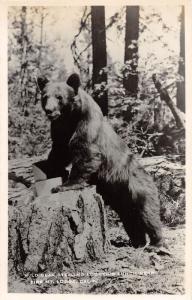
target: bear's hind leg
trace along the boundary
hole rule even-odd
[[[120,218],[122,219],[125,230],[127,233],[130,239],[131,245],[136,248],[140,247],[144,247],[146,244],[146,231],[145,226],[142,221],[141,217],[138,216],[134,213],[127,215],[127,218]]]
[[[145,225],[145,231],[148,235],[150,239],[150,245],[159,247],[160,246],[162,245],[162,227],[160,219],[159,208],[159,206],[157,202],[155,204],[155,199],[152,200],[154,200],[153,203],[149,201],[148,200],[142,212],[142,218]]]

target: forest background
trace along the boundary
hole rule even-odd
[[[179,128],[171,110],[161,98],[152,78],[152,74],[157,74],[158,79],[180,111],[185,112],[185,79],[184,18],[184,8],[180,6],[148,6],[109,7],[9,7],[9,19],[8,72],[9,100],[9,159],[34,156],[48,153],[51,147],[49,123],[43,114],[40,102],[40,94],[36,82],[37,76],[41,74],[46,75],[49,79],[63,81],[74,71],[80,74],[83,87],[93,96],[109,119],[115,129],[127,143],[130,148],[141,156],[148,156],[166,154],[178,154],[182,160],[184,155],[183,128]]]

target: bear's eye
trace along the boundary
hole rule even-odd
[[[60,101],[63,99],[61,95],[55,95],[56,98]]]

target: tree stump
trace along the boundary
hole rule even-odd
[[[76,263],[99,259],[105,254],[106,240],[106,221],[104,207],[102,198],[96,192],[94,186],[80,190],[72,190],[61,193],[54,194],[36,197],[33,202],[9,207],[9,265],[10,271],[15,271],[21,276],[25,276],[30,273],[62,271],[69,268],[73,269]]]
[[[44,270],[48,272],[54,269],[58,271],[67,268],[74,269],[79,262],[91,261],[100,258],[105,252],[106,239],[105,235],[106,229],[106,221],[102,198],[97,194],[94,187],[86,188],[82,190],[73,190],[58,194],[42,195],[33,200],[33,189],[34,179],[32,169],[32,164],[41,158],[37,157],[23,160],[14,160],[9,162],[9,172],[16,175],[9,178],[9,275],[16,271],[22,276],[30,272],[40,272]],[[185,223],[185,166],[172,157],[171,160],[162,156],[139,159],[141,164],[144,165],[147,171],[152,174],[158,187],[161,206],[161,218],[163,223],[169,226],[173,226]],[[107,216],[109,225],[117,224],[116,217],[111,209],[107,208]],[[29,181],[31,186],[27,187],[23,179]]]

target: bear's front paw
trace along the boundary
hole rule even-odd
[[[51,193],[57,193],[62,191],[62,186],[58,186],[56,187],[55,187],[51,189]]]

